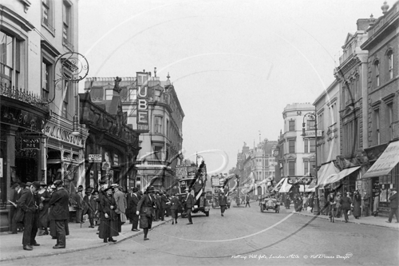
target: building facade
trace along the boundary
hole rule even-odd
[[[161,189],[168,190],[175,182],[175,166],[181,163],[182,158],[181,153],[183,139],[182,128],[184,114],[174,87],[168,77],[166,81],[161,81],[159,77],[152,77],[150,72],[144,71],[136,73],[136,77],[126,77],[122,78],[119,84],[120,88],[120,96],[122,107],[122,111],[127,113],[127,124],[134,130],[140,133],[139,140],[140,151],[134,163],[137,170],[137,174],[134,178],[130,177],[129,186],[139,186],[143,189],[151,184],[157,189]],[[113,78],[94,78],[86,79],[85,89],[90,89],[91,98],[94,103],[104,101],[113,97]]]
[[[317,142],[317,165],[322,165],[336,160],[336,158],[340,153],[340,125],[341,121],[339,116],[340,96],[339,94],[340,90],[339,82],[335,79],[330,86],[315,100],[314,104],[317,116],[317,129],[321,131],[321,135]]]
[[[1,217],[1,230],[7,230],[9,219],[7,200],[11,198],[13,191],[8,187],[16,182],[27,182],[38,181],[51,182],[57,179],[64,179],[75,186],[83,182],[84,174],[84,148],[87,135],[87,130],[79,126],[73,128],[73,120],[77,110],[77,91],[76,64],[67,58],[63,58],[64,54],[75,55],[78,50],[78,2],[74,0],[55,1],[51,0],[30,2],[5,0],[0,3],[0,55],[1,139],[1,171],[0,175],[1,197],[0,211]]]
[[[368,79],[367,88],[367,125],[366,138],[368,145],[365,149],[369,162],[368,167],[370,167],[366,176],[362,183],[363,188],[369,197],[367,198],[371,211],[379,213],[383,215],[387,215],[389,210],[388,193],[390,188],[394,188],[398,189],[399,177],[399,167],[396,162],[385,174],[372,173],[370,170],[378,165],[376,164],[388,163],[384,161],[376,162],[389,150],[388,147],[399,140],[399,1],[396,1],[391,8],[385,3],[381,8],[384,14],[377,19],[370,19],[371,26],[367,31],[368,35],[368,39],[362,44],[361,48],[368,51],[369,55],[367,62]],[[399,151],[395,151],[396,155]]]
[[[277,166],[276,173],[277,177],[275,182],[279,182],[283,178],[297,178],[311,175],[314,168],[315,168],[316,158],[315,154],[316,150],[315,142],[316,134],[319,138],[321,135],[321,129],[316,132],[315,123],[315,109],[313,105],[309,103],[293,103],[286,106],[283,111],[284,125],[284,129],[279,138],[277,148],[275,153]]]

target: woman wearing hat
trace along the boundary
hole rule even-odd
[[[99,209],[100,215],[100,219],[99,238],[103,239],[103,243],[112,242],[117,242],[112,238],[119,235],[118,230],[118,215],[115,211],[116,207],[116,203],[113,194],[113,187],[109,187],[104,190],[105,194],[100,199]]]
[[[47,190],[47,185],[44,181],[40,182],[40,188],[37,194],[40,199],[39,211],[38,218],[38,234],[39,236],[44,235],[48,235],[48,226],[47,228],[48,222],[48,212],[49,206],[50,194]]]
[[[353,208],[354,206],[353,212],[353,216],[356,218],[354,219],[359,219],[359,218],[361,215],[361,198],[360,194],[358,190],[355,190],[352,202],[353,202]]]
[[[136,214],[139,215],[140,213],[140,226],[144,231],[144,240],[150,240],[147,236],[149,228],[150,230],[152,226],[153,214],[155,207],[155,202],[154,187],[151,186],[140,200],[137,206],[137,209]]]

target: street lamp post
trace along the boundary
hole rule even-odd
[[[305,125],[305,117],[307,117],[307,116],[314,120],[314,124],[315,136],[314,135],[315,141],[315,186],[315,196],[313,206],[313,213],[317,215],[321,214],[320,213],[319,202],[318,190],[317,183],[318,179],[317,166],[317,128],[316,113],[314,112],[308,112],[310,113],[306,113],[303,117],[302,130],[302,136],[304,137],[306,136]]]

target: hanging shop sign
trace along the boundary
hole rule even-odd
[[[119,156],[116,154],[114,154],[114,158],[113,163],[114,166],[119,166]]]
[[[148,107],[148,87],[146,86],[138,87],[137,102],[137,131],[141,133],[147,133],[149,132],[149,128]]]
[[[89,154],[88,157],[89,162],[97,163],[101,163],[102,161],[102,155],[100,154]]]
[[[66,129],[60,126],[61,125],[53,124],[52,122],[48,122],[45,126],[45,135],[52,138],[64,141],[65,142],[79,146],[83,146],[83,144],[82,137],[78,136],[72,134],[72,130]]]
[[[22,150],[31,149],[35,149],[39,150],[40,148],[40,137],[24,137],[22,138],[21,139],[21,148]]]

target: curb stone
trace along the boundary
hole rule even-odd
[[[141,229],[139,232],[135,232],[134,234],[127,236],[121,239],[114,243],[106,243],[100,242],[97,244],[93,246],[85,247],[81,248],[63,249],[58,251],[32,255],[31,256],[27,255],[20,255],[12,258],[8,258],[0,259],[0,262],[12,261],[16,260],[32,258],[43,257],[55,256],[63,254],[68,254],[70,253],[93,249],[107,246],[112,245],[116,245],[128,239],[129,239],[144,233]],[[170,217],[167,221],[165,218],[165,220],[158,224],[153,226],[152,229],[164,224],[170,221],[171,219]]]

